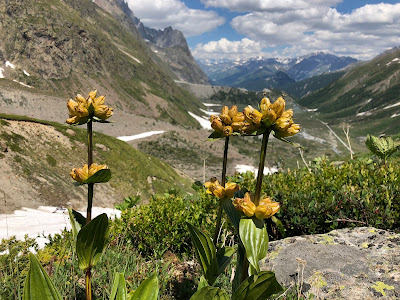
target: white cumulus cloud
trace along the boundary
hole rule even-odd
[[[241,41],[230,41],[225,38],[223,38],[218,41],[212,41],[205,44],[198,44],[192,52],[196,58],[220,58],[222,57],[235,59],[238,58],[249,57],[258,55],[263,47],[261,43],[244,37]]]
[[[355,10],[348,14],[339,13],[336,9],[328,6],[312,7],[282,11],[273,11],[269,12],[257,11],[236,17],[232,20],[231,25],[237,32],[263,44],[275,47],[287,45],[286,54],[296,55],[318,51],[326,51],[337,54],[350,55],[360,59],[369,58],[387,49],[400,44],[400,4],[389,4],[381,3],[373,5],[366,5]]]
[[[193,9],[188,8],[184,2],[177,0],[126,0],[128,5],[136,17],[137,17],[148,27],[158,29],[163,29],[170,26],[183,32],[186,37],[198,35],[212,30],[225,23],[225,19],[213,11]]]
[[[302,9],[310,8],[318,6],[330,7],[339,3],[343,0],[201,0],[205,5],[207,7],[217,7],[224,8],[228,9],[232,11],[242,12],[261,11],[267,12],[280,11],[286,11]]]

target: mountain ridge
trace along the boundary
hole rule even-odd
[[[400,97],[398,92],[400,87],[400,47],[395,47],[379,55],[367,62],[363,62],[358,64],[353,68],[349,70],[341,77],[326,87],[301,99],[298,104],[313,109],[317,109],[320,115],[325,119],[332,123],[346,122],[355,124],[355,127],[359,134],[365,134],[369,131],[375,134],[396,134],[400,129],[400,125],[395,121],[400,115]]]
[[[187,112],[188,107],[195,112],[201,105],[197,99],[184,90],[178,87],[170,77],[148,54],[149,50],[132,22],[121,10],[114,0],[98,0],[94,3],[89,0],[55,0],[21,1],[12,0],[0,3],[0,11],[4,16],[0,22],[0,38],[3,42],[0,46],[0,66],[3,70],[1,84],[6,84],[5,81],[14,81],[29,88],[39,90],[62,97],[94,88],[103,89],[111,96],[112,105],[120,107],[127,112],[150,116],[172,122],[179,122],[183,125],[196,126],[196,122]],[[149,99],[159,97],[161,102],[153,106]],[[102,8],[99,4],[113,11],[113,15]]]
[[[282,89],[288,84],[309,78],[313,76],[335,71],[342,69],[353,63],[358,61],[350,57],[338,57],[334,55],[321,52],[318,52],[295,58],[266,58],[259,56],[244,60],[199,60],[198,62],[209,77],[211,82],[216,85],[226,85],[234,87],[239,87],[256,90],[261,90],[264,88],[273,88]],[[287,74],[286,76],[282,72]]]

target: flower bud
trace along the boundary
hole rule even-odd
[[[289,128],[289,127],[293,122],[292,120],[293,112],[290,108],[289,110],[285,111],[282,115],[276,122],[274,126],[274,129],[281,131],[284,131]]]
[[[215,117],[211,124],[211,127],[217,132],[222,133],[223,131],[224,126],[220,118],[218,116],[216,119]]]
[[[229,182],[225,184],[225,197],[230,198],[232,198],[233,197],[235,192],[239,190],[239,185],[235,183],[231,182]]]
[[[95,108],[95,116],[99,118],[100,119],[105,120],[110,117],[112,116],[113,112],[113,108],[109,108],[108,106],[104,105],[100,105]]]
[[[246,216],[251,217],[253,216],[256,209],[256,207],[253,201],[252,200],[253,196],[248,191],[243,198],[235,198],[233,202],[234,207],[238,210],[242,211]]]
[[[292,136],[296,134],[300,131],[300,126],[301,125],[292,123],[289,128],[288,128],[284,131],[275,131],[275,136],[279,138],[280,137],[288,137]]]
[[[232,122],[231,118],[227,115],[220,115],[220,118],[225,125],[230,125]]]
[[[244,108],[244,113],[246,121],[251,124],[258,125],[260,124],[261,120],[262,114],[251,106],[250,105]]]
[[[97,97],[94,101],[94,105],[95,107],[98,106],[103,105],[105,101],[105,96],[101,96]]]
[[[221,111],[220,115],[228,115],[229,111],[229,110],[228,106],[223,106],[223,107]]]
[[[261,101],[260,105],[260,109],[263,114],[268,110],[271,105],[270,99],[266,97],[264,97]]]
[[[271,105],[271,109],[275,111],[276,115],[277,120],[282,114],[285,110],[285,100],[281,97],[280,97]]]
[[[245,122],[233,122],[231,125],[231,126],[233,129],[233,131],[238,132],[242,130],[242,129],[245,124]]]
[[[70,116],[71,115],[74,115],[77,107],[78,107],[78,103],[71,99],[67,102],[67,107],[69,111]]]
[[[271,107],[264,112],[263,111],[262,119],[264,123],[268,126],[270,126],[274,124],[276,120],[276,114],[274,110],[273,111]]]
[[[97,90],[93,90],[95,91],[92,91],[89,93],[89,97],[87,98],[89,98],[93,101],[95,98],[97,94]]]
[[[214,185],[213,192],[214,195],[219,198],[222,199],[225,197],[225,190],[222,186],[218,184],[219,185]]]
[[[228,114],[231,119],[235,118],[233,117],[236,116],[238,113],[238,109],[236,105],[233,105],[229,111]]]
[[[245,117],[243,112],[241,112],[237,113],[232,119],[232,122],[243,122],[245,121]]]
[[[78,94],[77,95],[75,98],[75,100],[79,103],[81,103],[86,104],[86,100],[82,95]]]
[[[260,202],[256,209],[255,210],[255,214],[258,219],[265,219],[269,218],[279,211],[280,205],[278,202],[272,201],[270,197],[264,197]]]
[[[241,130],[245,133],[248,134],[250,134],[256,131],[260,126],[260,125],[257,126],[252,124],[246,123],[245,123],[242,128]]]
[[[233,131],[233,128],[230,126],[226,126],[223,128],[223,132],[222,132],[224,136],[228,137],[228,136],[232,135]]]

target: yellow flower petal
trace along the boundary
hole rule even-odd
[[[271,109],[276,113],[276,117],[277,119],[281,117],[282,114],[285,110],[285,100],[281,97],[280,97],[271,105]]]
[[[224,126],[220,118],[218,117],[216,118],[214,118],[211,124],[211,127],[217,132],[222,133],[224,128]]]
[[[232,120],[238,113],[238,109],[236,105],[233,105],[229,111],[228,114],[228,115]]]
[[[233,128],[230,126],[226,126],[223,128],[223,132],[222,132],[224,136],[228,137],[228,136],[232,135],[233,131]]]
[[[264,97],[261,101],[260,105],[260,109],[263,114],[270,108],[271,104],[270,99],[266,97]]]
[[[220,118],[225,125],[229,125],[232,123],[232,119],[228,116],[230,115],[220,115]]]
[[[261,121],[262,115],[260,112],[255,109],[250,105],[244,108],[244,115],[247,122],[254,125],[259,125]]]
[[[237,113],[232,119],[232,122],[243,122],[245,121],[245,117],[243,112],[241,112]]]
[[[233,204],[237,210],[239,210],[243,212],[246,216],[251,217],[253,216],[255,211],[256,207],[253,201],[252,202],[253,195],[248,192],[247,192],[244,197],[245,198],[235,198],[233,202]]]

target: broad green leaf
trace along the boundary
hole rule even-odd
[[[216,250],[211,238],[210,238],[192,225],[190,223],[186,222],[190,232],[192,239],[192,241],[195,247],[195,252],[198,259],[202,268],[204,276],[210,285],[214,283],[219,274],[219,268],[217,259],[216,254]]]
[[[245,249],[243,245],[240,240],[238,245],[237,258],[236,266],[236,270],[233,282],[232,283],[232,292],[235,292],[239,287],[241,283],[241,278],[242,278],[244,262],[246,259],[246,253]]]
[[[95,122],[106,123],[114,123],[114,122],[106,120],[101,119],[95,116],[91,119]]]
[[[72,209],[68,208],[68,210],[70,221],[72,227],[72,231],[75,242],[76,242],[77,236],[80,230],[86,223],[86,219],[83,215],[76,211]]]
[[[200,290],[204,287],[210,286],[209,285],[207,281],[204,276],[201,276],[200,279],[197,290],[199,291]]]
[[[50,278],[37,259],[32,253],[29,253],[30,267],[27,275],[25,280],[23,292],[23,300],[38,300],[36,299],[45,300],[51,300],[55,299],[60,300],[62,299],[61,295],[59,294]]]
[[[216,255],[218,263],[219,271],[218,273],[220,274],[223,272],[230,262],[234,253],[236,252],[234,248],[230,247],[225,247],[218,249],[218,250]]]
[[[191,300],[229,300],[229,298],[225,291],[217,287],[216,287],[207,286],[197,291],[190,299]]]
[[[221,200],[222,202],[222,206],[224,210],[228,216],[231,222],[235,228],[238,233],[239,231],[239,223],[241,218],[241,214],[235,208],[232,203],[232,200],[227,198],[225,198]]]
[[[289,144],[297,148],[300,148],[304,150],[305,148],[300,145],[300,144],[292,142],[287,139],[283,137],[280,137],[276,136],[274,131],[272,131],[274,137],[277,138],[277,139]]]
[[[258,273],[260,270],[259,265],[259,261],[267,255],[269,238],[268,240],[268,233],[265,226],[264,220],[260,220],[256,218],[244,218],[240,220],[239,231],[239,235],[242,242],[246,250],[247,258],[249,262],[256,270]]]
[[[370,151],[382,159],[386,160],[389,157],[395,152],[396,152],[397,148],[399,145],[395,143],[395,141],[390,137],[381,137],[379,138],[371,135],[367,135],[366,145]]]
[[[93,103],[91,103],[88,108],[89,115],[93,115],[95,111],[95,109]]]
[[[243,282],[232,296],[232,300],[263,300],[267,299],[272,296],[272,295],[283,291],[282,287],[277,281],[274,273],[269,271],[264,271],[257,274],[258,275],[253,275],[248,278]]]
[[[219,133],[215,131],[213,133],[209,135],[208,140],[210,141],[217,140],[221,138],[226,137],[221,133]]]
[[[153,275],[142,282],[137,289],[133,292],[129,294],[128,299],[129,300],[157,300],[159,291],[158,284],[158,279],[156,273],[153,273]]]
[[[108,242],[108,216],[104,213],[91,220],[87,225],[83,226],[78,234],[76,244],[76,250],[78,259],[79,267],[85,271],[89,268],[91,268],[96,265],[100,258]]]
[[[128,296],[127,295],[127,291],[125,279],[123,273],[115,273],[114,276],[113,284],[110,298],[108,299],[111,300],[126,300]]]
[[[86,180],[80,184],[98,183],[104,183],[108,182],[111,178],[111,170],[109,169],[102,169],[98,171]]]

